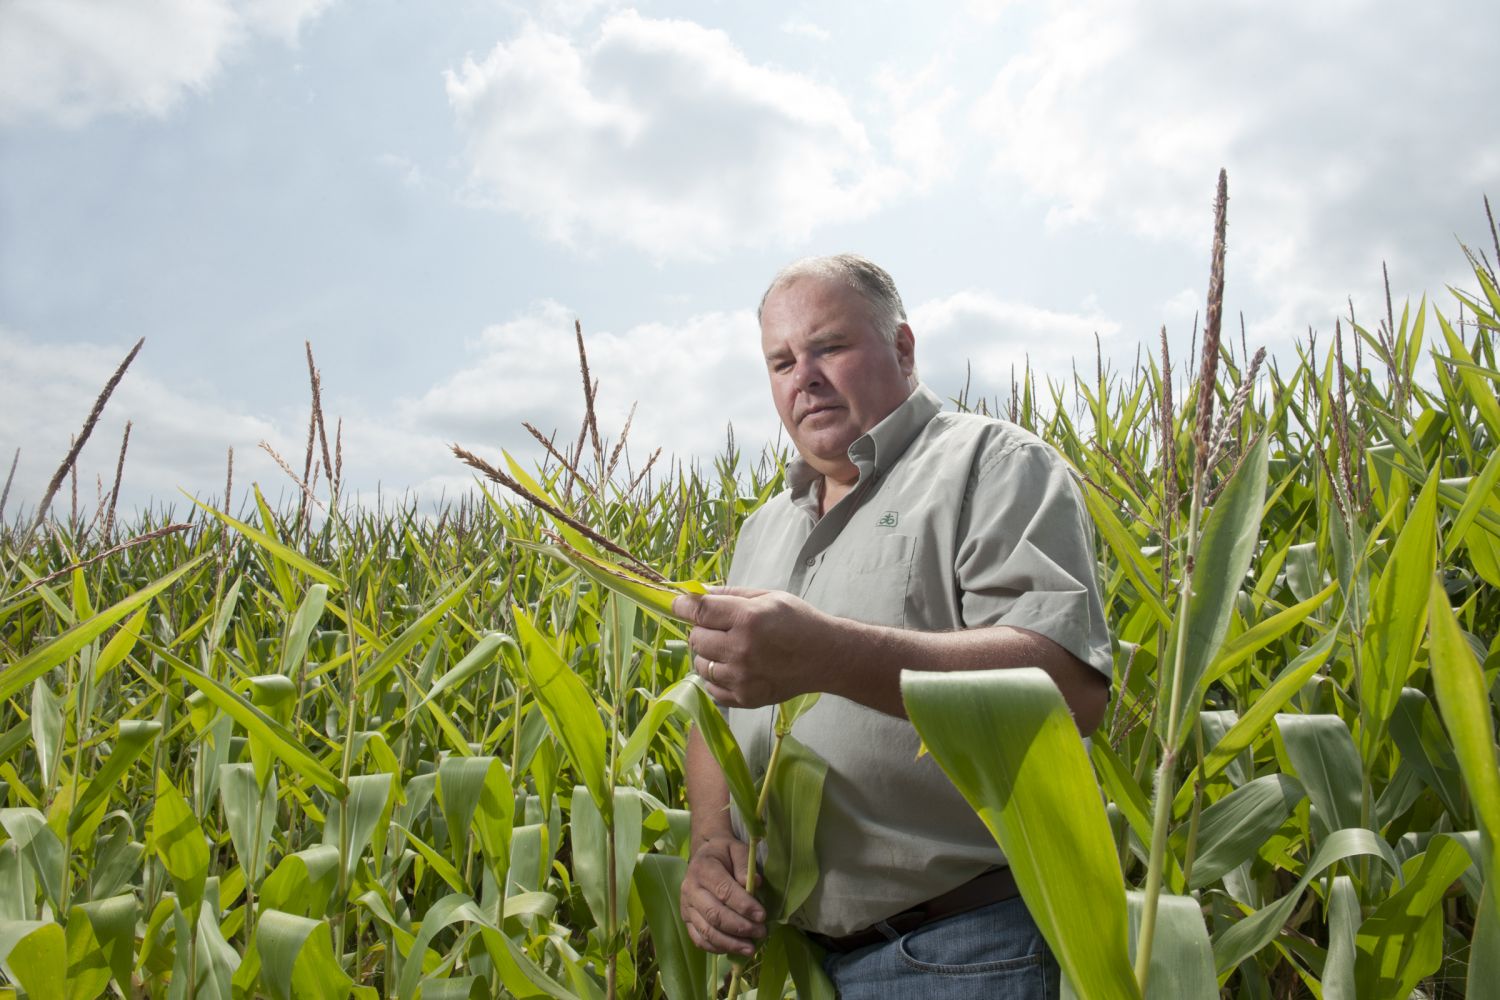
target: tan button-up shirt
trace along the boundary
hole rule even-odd
[[[1008,625],[1045,635],[1110,677],[1113,657],[1096,580],[1091,524],[1064,460],[1039,438],[1010,423],[970,414],[942,413],[940,398],[919,386],[904,404],[848,449],[860,477],[850,493],[819,519],[819,475],[799,459],[788,468],[789,487],[746,520],[738,539],[729,579],[731,585],[785,590],[834,615],[873,624],[932,631]],[[794,921],[830,936],[850,933],[951,889],[1005,860],[990,834],[930,756],[917,758],[919,739],[909,722],[827,693],[795,726],[793,734],[829,764],[816,840],[821,873],[818,885]],[[763,773],[769,755],[774,707],[726,713],[755,775]]]

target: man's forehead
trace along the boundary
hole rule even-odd
[[[873,324],[876,320],[876,307],[862,291],[846,282],[834,278],[815,275],[796,276],[768,294],[762,308],[760,322],[763,337],[771,332],[767,326],[767,319],[791,319],[794,327],[800,324],[815,324],[814,334],[852,322]]]

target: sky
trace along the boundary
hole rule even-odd
[[[1500,5],[1472,0],[1433,3],[1127,0],[764,3],[450,0],[0,0],[0,476],[20,449],[6,519],[37,503],[104,383],[137,338],[146,342],[79,458],[81,505],[111,487],[125,421],[132,424],[120,495],[126,509],[222,495],[227,448],[234,449],[236,494],[254,480],[273,498],[293,489],[260,442],[302,471],[309,403],[305,342],[317,358],[327,419],[342,419],[345,492],[450,498],[473,486],[447,445],[536,458],[524,421],[571,440],[583,411],[573,324],[584,328],[603,432],[617,438],[633,405],[628,456],[636,469],[653,450],[710,464],[730,427],[747,454],[778,438],[753,310],[772,274],[798,256],[854,250],[891,271],[908,306],[923,378],[941,395],[1007,396],[1014,368],[1061,382],[1094,369],[1096,348],[1115,372],[1129,372],[1163,329],[1183,361],[1207,285],[1214,187],[1221,166],[1230,178],[1226,313],[1278,359],[1349,311],[1370,325],[1385,310],[1380,267],[1388,266],[1397,303],[1427,295],[1452,314],[1448,285],[1470,286],[1459,242],[1488,245],[1482,196],[1500,197],[1500,132],[1494,116]]]

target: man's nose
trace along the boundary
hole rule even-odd
[[[803,390],[819,387],[824,383],[824,377],[820,367],[815,359],[808,358],[800,360],[796,363],[793,374],[793,384],[796,389]]]

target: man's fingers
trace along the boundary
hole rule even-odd
[[[733,953],[749,956],[754,952],[755,942],[751,939],[735,937],[724,933],[706,923],[702,922],[695,916],[687,920],[686,927],[694,944],[701,949],[712,953],[725,954]]]
[[[761,588],[733,586],[714,586],[708,590],[710,596],[718,595],[731,596],[743,598],[753,598],[771,592]]]
[[[721,590],[716,590],[706,595],[697,596],[696,615],[692,619],[699,628],[721,631],[727,631],[742,620],[745,608],[745,602],[758,592],[748,592],[743,595],[726,593]]]
[[[699,595],[691,594],[682,594],[674,598],[672,605],[672,614],[682,620],[695,623],[697,619],[698,604],[701,599]]]

